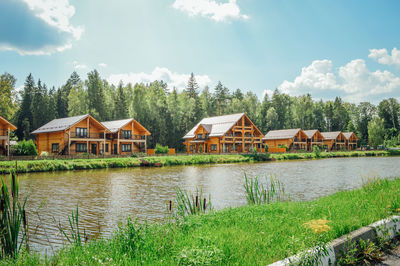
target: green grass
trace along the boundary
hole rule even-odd
[[[303,202],[278,202],[267,205],[257,205],[226,209],[203,215],[190,216],[176,223],[137,225],[129,219],[127,225],[121,226],[115,232],[111,239],[101,239],[82,246],[67,246],[59,251],[52,257],[42,257],[36,254],[21,254],[19,258],[15,260],[2,262],[13,264],[35,264],[39,263],[71,265],[80,264],[99,264],[97,263],[132,265],[142,264],[149,265],[204,264],[221,264],[264,265],[298,253],[319,243],[332,240],[358,228],[362,227],[394,214],[400,207],[400,178],[392,180],[380,180],[364,185],[361,189],[340,192],[311,201]],[[324,219],[328,221],[329,231],[321,233],[315,233],[304,224],[317,219]]]
[[[145,160],[149,166],[158,166],[189,165],[206,164],[229,163],[239,163],[274,160],[310,159],[342,157],[386,156],[400,155],[400,151],[351,151],[349,152],[321,152],[318,157],[315,153],[294,153],[272,154],[246,154],[242,155],[236,154],[195,155],[182,155],[172,156],[150,157],[137,158],[133,157],[117,158],[110,158],[74,159],[36,160],[18,161],[17,173],[40,172],[93,169],[112,168],[118,168],[137,167],[141,166],[141,160]],[[8,174],[16,165],[16,161],[0,161],[0,174]]]

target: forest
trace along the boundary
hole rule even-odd
[[[116,120],[133,117],[153,134],[148,139],[148,147],[153,147],[158,143],[180,150],[184,149],[182,136],[204,117],[245,112],[265,135],[269,130],[290,128],[315,129],[322,131],[354,131],[360,139],[359,144],[375,146],[383,144],[394,146],[399,144],[399,127],[400,105],[397,99],[393,98],[384,99],[377,105],[367,102],[361,102],[356,104],[343,101],[339,96],[330,101],[314,100],[311,95],[291,96],[275,89],[272,95],[265,94],[261,100],[251,91],[244,92],[242,89],[230,90],[219,81],[215,88],[199,88],[194,74],[192,73],[184,90],[173,89],[169,90],[166,83],[161,80],[146,84],[120,84],[116,87],[102,78],[97,70],[93,70],[83,79],[76,72],[72,73],[67,81],[60,87],[48,87],[41,79],[36,80],[30,73],[26,78],[23,89],[18,92],[15,86],[16,78],[8,73],[0,74],[0,115],[14,123],[18,128],[13,137],[20,140],[33,138],[29,133],[53,119],[89,113],[100,121]]]

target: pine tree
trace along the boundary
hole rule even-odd
[[[86,83],[87,88],[88,92],[88,106],[90,114],[94,116],[97,120],[104,120],[107,118],[105,97],[103,83],[97,70],[94,70],[88,73],[88,79]]]
[[[217,103],[218,109],[218,115],[220,115],[224,114],[226,109],[227,101],[230,97],[228,88],[227,88],[221,84],[220,80],[214,90],[215,99]]]
[[[128,117],[129,111],[128,107],[127,96],[124,88],[122,82],[120,82],[116,91],[116,94],[114,100],[115,101],[114,106],[115,106],[114,111],[114,119],[124,119]]]
[[[35,82],[32,74],[29,74],[25,81],[24,90],[22,94],[22,101],[19,110],[17,114],[16,123],[17,129],[16,134],[19,139],[26,139],[30,138],[30,130],[33,128],[32,125],[33,118],[31,110],[32,98],[33,93],[35,89]]]
[[[48,101],[47,88],[45,84],[42,85],[42,81],[38,80],[38,83],[33,92],[32,97],[31,107],[32,117],[32,124],[31,124],[33,129],[36,129],[40,127],[46,123],[49,122],[48,107]]]
[[[192,72],[188,82],[187,86],[185,90],[189,97],[192,98],[197,99],[198,97],[198,91],[199,87],[195,79],[195,77],[193,73]]]

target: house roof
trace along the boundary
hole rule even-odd
[[[109,129],[111,133],[115,133],[116,132],[123,127],[134,120],[133,118],[129,118],[129,119],[118,120],[112,121],[101,122],[105,127]]]
[[[200,125],[202,125],[205,130],[209,132],[209,137],[223,136],[226,132],[230,129],[241,119],[243,115],[246,115],[243,113],[237,113],[239,114],[235,114],[220,116],[204,118],[186,134],[186,135],[182,138],[187,139],[195,137],[195,132]]]
[[[104,129],[108,129],[105,127],[99,122],[88,114],[84,114],[86,115],[82,115],[65,118],[55,119],[51,121],[32,132],[30,133],[33,134],[45,133],[63,131],[70,128],[71,127],[86,118],[89,117],[94,120],[94,122]]]
[[[337,138],[341,133],[341,131],[337,131],[333,132],[321,132],[321,133],[325,139],[326,140],[328,140],[337,139]]]
[[[294,137],[301,129],[299,128],[295,129],[291,129],[277,130],[272,130],[267,133],[263,139],[263,140],[282,139],[289,139]]]
[[[4,124],[9,126],[10,128],[10,130],[15,130],[18,128],[15,126],[6,119],[1,116],[0,117],[0,124]]]
[[[308,138],[312,138],[318,131],[318,129],[315,129],[311,130],[306,130],[302,131],[307,135]]]
[[[358,138],[354,132],[343,132],[343,134],[348,141],[353,134],[356,138],[357,140]]]

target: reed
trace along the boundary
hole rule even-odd
[[[67,233],[59,224],[59,229],[61,232],[65,237],[69,243],[74,245],[77,246],[82,246],[82,240],[83,238],[86,243],[88,239],[85,229],[83,231],[83,236],[81,233],[79,226],[79,210],[77,205],[76,209],[75,214],[73,209],[72,212],[71,216],[68,216],[69,228],[69,233]]]
[[[28,252],[29,250],[27,240],[27,227],[28,227],[25,209],[26,201],[28,199],[24,198],[22,205],[19,200],[19,181],[16,175],[15,170],[10,174],[11,178],[11,196],[8,191],[8,187],[2,178],[2,183],[0,199],[0,231],[1,253],[1,258],[12,257],[16,257],[20,251],[25,242]]]
[[[202,189],[196,189],[196,192],[193,194],[178,187],[177,186],[176,190],[176,197],[175,201],[177,208],[176,215],[179,217],[184,217],[188,215],[198,215],[196,214],[204,213],[208,210],[212,209],[211,201],[210,195],[207,203],[207,198],[203,194]],[[170,203],[170,211],[172,211],[172,206]]]
[[[244,175],[245,181],[244,186],[246,193],[246,198],[249,205],[254,205],[269,204],[275,202],[285,201],[285,190],[283,184],[278,180],[276,176],[270,176],[269,181],[267,177],[265,187],[259,180],[258,175],[254,178],[248,178],[246,172]],[[286,200],[290,200],[290,197],[286,196]]]

